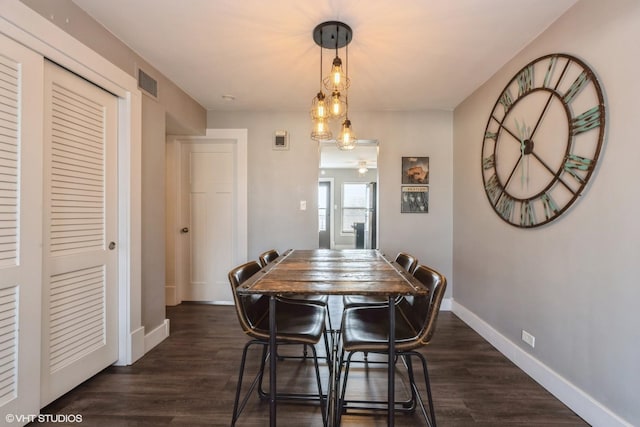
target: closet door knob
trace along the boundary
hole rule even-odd
[[[112,241],[112,243],[111,241],[108,247],[110,250],[114,250],[116,246],[116,243]]]

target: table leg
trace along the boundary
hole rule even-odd
[[[269,400],[270,404],[270,426],[275,427],[277,422],[276,411],[276,369],[277,355],[276,332],[277,334],[276,325],[276,296],[271,294],[269,302],[269,325],[270,335],[269,339],[270,381],[270,396]]]
[[[395,359],[395,296],[389,295],[389,342],[388,365],[388,427],[394,427],[395,409],[395,367],[394,363]]]
[[[327,414],[328,426],[330,427],[338,425],[337,421],[339,417],[338,411],[340,411],[339,402],[338,387],[340,379],[340,371],[339,373],[340,365],[338,359],[338,331],[331,331],[331,370],[330,374],[327,398],[327,408],[328,416]]]

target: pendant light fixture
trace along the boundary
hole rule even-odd
[[[332,138],[332,134],[328,124],[329,113],[329,106],[325,95],[322,89],[323,78],[322,77],[322,46],[320,46],[320,86],[319,91],[312,101],[312,105],[311,114],[313,122],[313,129],[311,134],[311,138],[318,141],[323,140],[327,140]],[[322,39],[322,34],[320,36]]]
[[[345,96],[345,119],[342,125],[341,130],[336,140],[337,145],[339,149],[344,150],[351,150],[355,148],[356,144],[356,139],[355,135],[351,126],[351,122],[348,117],[348,98],[349,97]],[[348,62],[347,63],[345,76],[347,86],[348,84]],[[346,48],[346,55],[348,59],[348,45]]]
[[[332,139],[332,134],[329,128],[331,120],[344,118],[336,143],[339,148],[347,150],[354,148],[356,142],[348,115],[348,89],[350,85],[350,80],[348,76],[348,45],[352,39],[352,29],[347,25],[338,21],[328,21],[317,25],[313,32],[313,37],[316,44],[320,46],[320,77],[321,83],[319,92],[313,100],[311,113],[313,121],[313,127],[311,138],[318,141]],[[335,54],[330,73],[323,78],[322,73],[322,49],[335,49]],[[345,64],[344,69],[342,60],[339,56],[339,50],[345,46]],[[328,96],[323,91],[323,86],[327,90]]]

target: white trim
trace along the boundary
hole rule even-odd
[[[334,193],[335,189],[335,181],[333,177],[328,177],[326,178],[320,177],[318,182],[330,182],[330,200],[328,209],[330,210],[330,249],[334,249],[335,247],[334,229],[335,209]]]
[[[339,250],[344,249],[352,249],[354,248],[354,244],[335,244],[333,249]]]
[[[222,300],[220,301],[215,301],[207,302],[207,304],[214,305],[233,306],[236,304],[232,301],[226,301]]]
[[[452,309],[452,305],[453,299],[451,298],[444,298],[441,303],[440,310],[441,311],[451,311]]]
[[[175,200],[182,200],[180,180],[182,173],[180,169],[182,164],[181,159],[181,142],[190,142],[205,141],[215,139],[231,140],[236,146],[236,209],[237,226],[234,258],[238,264],[245,262],[248,258],[248,129],[207,129],[205,136],[190,136],[172,135],[167,137],[168,149],[174,149],[173,164],[166,167],[173,167],[175,172],[172,176],[174,180]],[[175,305],[180,304],[183,300],[183,290],[185,285],[183,281],[184,273],[182,240],[178,234],[167,235],[167,239],[174,238],[174,278],[167,278],[165,295],[172,296],[171,302]],[[169,229],[177,229],[185,222],[181,217],[181,210],[176,202],[175,224],[170,225]],[[226,301],[217,303],[232,304],[232,302]],[[170,289],[169,283],[175,289]]]
[[[247,160],[248,158],[248,129],[206,129],[206,138],[227,139],[231,139],[236,141],[237,157],[236,167],[237,203],[236,209],[238,223],[236,247],[236,260],[246,261],[248,254],[248,168]]]
[[[140,200],[141,178],[141,101],[136,79],[122,70],[40,15],[21,2],[9,0],[1,0],[0,31],[30,49],[118,96],[119,100],[118,151],[119,257],[119,357],[117,364],[125,365],[133,363],[139,356],[139,348],[144,348],[143,339],[138,332],[141,327],[141,280],[140,261],[141,239],[141,211]]]
[[[170,334],[170,320],[165,318],[164,322],[144,336],[144,352],[147,353],[148,352],[167,338]]]
[[[131,343],[130,350],[130,354],[133,361],[137,360],[142,357],[145,353],[145,328],[141,326],[134,331],[128,334],[128,342]],[[114,364],[120,366],[125,366],[126,364],[119,361]]]
[[[495,347],[504,355],[587,422],[596,427],[600,426],[607,427],[631,427],[632,425],[621,418],[599,402],[540,361],[525,351],[475,314],[454,300],[452,305],[453,313]]]
[[[179,304],[179,302],[177,296],[177,289],[174,282],[166,282],[165,287],[165,305],[168,306],[175,306]]]

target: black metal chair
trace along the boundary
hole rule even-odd
[[[429,343],[433,337],[440,307],[446,287],[446,278],[431,268],[418,265],[413,274],[430,292],[425,296],[409,296],[402,299],[395,307],[395,351],[394,364],[401,359],[406,366],[411,392],[410,400],[400,402],[396,401],[395,410],[413,413],[418,404],[427,423],[435,427],[436,421],[426,359],[417,349]],[[347,383],[352,356],[358,352],[388,354],[388,345],[389,327],[388,306],[356,307],[344,310],[341,329],[343,349],[340,363],[346,365],[340,398],[339,413],[347,412],[351,409],[359,411],[370,411],[387,410],[387,401],[346,400]],[[429,415],[416,385],[412,363],[412,356],[421,360],[427,394],[429,410]],[[348,354],[345,360],[344,354]]]
[[[251,261],[235,268],[229,272],[228,276],[232,289],[237,316],[242,329],[252,339],[245,344],[242,356],[231,425],[235,424],[257,384],[260,399],[266,399],[269,395],[262,390],[262,381],[267,358],[271,357],[268,352],[270,334],[269,323],[269,297],[262,295],[239,295],[236,288],[260,270],[261,266],[257,262]],[[290,393],[278,393],[276,397],[279,400],[316,401],[320,402],[323,419],[326,426],[326,395],[323,396],[317,354],[314,346],[322,337],[325,327],[325,310],[318,305],[293,303],[276,300],[276,317],[277,333],[276,338],[278,346],[288,344],[302,344],[311,347],[318,390],[318,394]],[[259,370],[252,382],[241,403],[240,398],[247,353],[252,345],[258,345],[263,347]]]
[[[388,304],[388,298],[384,297],[355,295],[347,295],[343,297],[343,304],[344,308],[385,305]],[[418,263],[417,258],[409,254],[403,252],[399,252],[394,261],[401,266],[405,271],[412,274]],[[402,299],[400,297],[396,299],[396,304]]]

